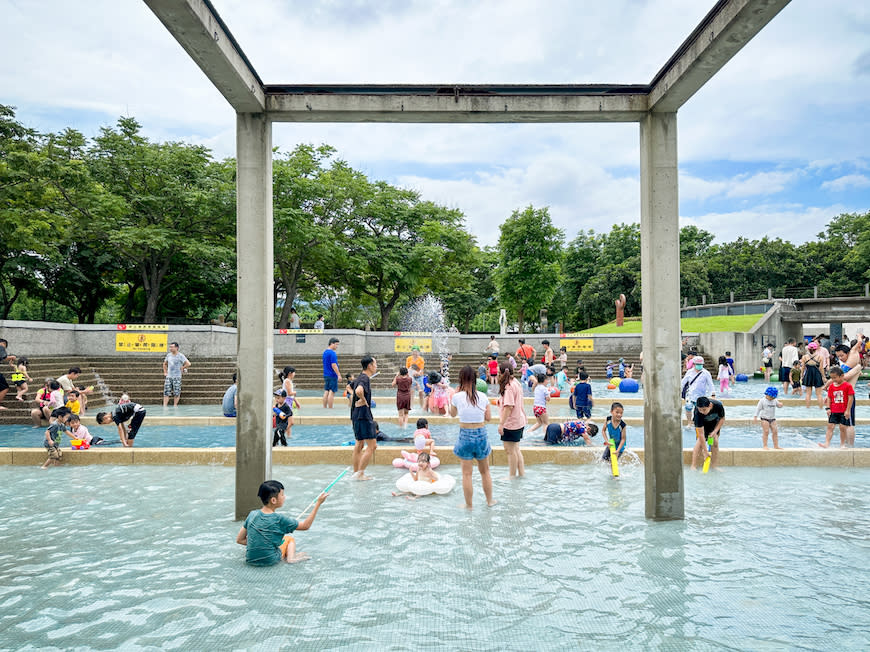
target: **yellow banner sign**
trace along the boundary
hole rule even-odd
[[[323,329],[303,329],[278,329],[278,335],[311,334],[318,334],[323,333]]]
[[[399,331],[395,331],[393,336],[400,337],[398,336],[415,337],[431,337],[431,331],[423,332],[410,332],[412,331],[405,332]]]
[[[122,332],[116,332],[116,351],[135,352],[152,352],[163,353],[167,352],[168,335],[166,333]]]
[[[594,339],[585,339],[561,338],[559,344],[567,348],[565,349],[570,352],[592,352],[594,349]]]
[[[410,352],[415,345],[419,347],[421,353],[432,353],[432,342],[431,338],[413,338],[397,337],[394,341],[394,352]]]
[[[119,331],[169,331],[169,326],[165,324],[117,324],[115,328]]]

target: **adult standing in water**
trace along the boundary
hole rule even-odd
[[[458,439],[452,451],[461,461],[463,491],[465,500],[465,507],[471,510],[473,493],[472,480],[473,461],[476,459],[487,504],[491,506],[495,504],[492,495],[492,481],[488,459],[491,452],[486,426],[491,417],[490,405],[485,394],[476,390],[476,377],[474,369],[466,364],[459,372],[459,391],[452,397],[449,409],[451,416],[459,416],[460,426]]]
[[[807,408],[810,408],[810,402],[813,390],[815,388],[819,407],[822,408],[824,399],[822,389],[825,384],[821,371],[823,360],[818,351],[819,347],[818,343],[814,341],[807,345],[808,350],[801,360],[800,363],[802,370],[802,384],[806,389],[805,399]]]
[[[328,346],[324,351],[322,357],[324,382],[323,407],[333,409],[334,395],[338,388],[338,381],[340,374],[336,351],[339,343],[339,339],[335,337],[331,337],[328,342]]]
[[[377,445],[377,430],[371,410],[372,401],[370,380],[377,371],[377,362],[371,355],[366,355],[361,360],[362,371],[353,382],[353,389],[354,393],[352,399],[351,418],[355,440],[355,446],[352,458],[353,462],[353,476],[359,480],[367,480],[372,479],[364,473],[366,468],[372,459]]]
[[[508,460],[509,472],[509,479],[524,476],[524,460],[520,448],[520,444],[527,421],[524,411],[522,386],[513,374],[513,370],[508,363],[503,362],[500,366],[499,381],[499,423],[498,430]]]

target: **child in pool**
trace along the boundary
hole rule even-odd
[[[64,433],[68,433],[67,423],[71,414],[66,408],[57,408],[51,412],[49,425],[45,432],[44,445],[47,451],[48,457],[40,469],[45,469],[51,465],[60,465],[62,458],[62,453],[60,448],[62,435]]]
[[[83,425],[81,423],[81,417],[76,414],[71,414],[68,422],[69,436],[74,439],[79,439],[83,441],[89,446],[103,444],[105,440],[100,437],[95,437],[89,433],[88,429]]]
[[[795,366],[791,368],[790,373],[790,377],[792,388],[791,394],[797,394],[798,396],[802,396],[801,376],[801,370],[799,365],[795,363]]]
[[[546,374],[538,374],[534,377],[533,384],[534,399],[533,408],[533,412],[536,419],[536,424],[528,432],[532,432],[542,427],[546,427],[549,423],[546,404],[550,399],[550,394],[546,384]]]
[[[349,404],[352,402],[353,392],[353,383],[355,376],[349,373],[345,375],[346,385],[343,396],[347,399]]]
[[[415,482],[429,482],[433,483],[439,481],[439,476],[430,466],[430,455],[424,451],[418,454],[417,471],[409,470],[409,473]],[[392,491],[392,496],[396,496],[405,495],[407,499],[412,500],[420,497],[411,492],[406,492]]]
[[[570,420],[563,423],[552,423],[547,426],[545,441],[546,445],[569,445],[574,444],[581,439],[587,445],[592,445],[591,438],[598,434],[599,430],[598,425],[580,420]]]
[[[422,454],[423,451],[428,448],[428,454],[433,454],[434,441],[428,428],[428,421],[424,418],[419,418],[416,423],[417,428],[413,434],[413,439],[416,450],[418,454]]]
[[[276,564],[283,560],[289,563],[293,563],[310,559],[308,555],[302,552],[296,553],[295,539],[289,535],[295,531],[308,530],[313,523],[319,508],[328,496],[327,492],[320,494],[310,514],[301,522],[276,513],[285,503],[284,484],[274,480],[270,480],[261,484],[258,493],[264,508],[250,511],[236,539],[237,544],[246,546],[245,562],[254,566],[268,566]]]
[[[617,458],[621,457],[626,447],[626,425],[622,418],[624,408],[622,404],[618,402],[614,402],[611,406],[610,413],[606,420],[604,437],[605,439],[605,447],[602,459],[606,461],[610,460],[610,452],[609,441],[612,439],[616,445]]]
[[[280,442],[282,446],[287,446],[287,438],[292,437],[293,413],[292,408],[286,403],[286,390],[280,389],[274,393],[275,404],[272,409],[275,419],[275,427],[273,431],[272,447],[276,446]]]
[[[730,371],[730,381],[733,386],[736,381],[736,376],[734,364],[735,364],[734,360],[730,351],[725,352],[726,361],[729,367]]]
[[[29,388],[27,383],[28,381],[32,382],[33,378],[28,375],[27,368],[29,363],[28,359],[24,357],[18,358],[15,371],[10,375],[12,383],[17,387],[16,399],[23,402],[25,394],[26,394]]]
[[[718,360],[718,371],[717,378],[719,381],[719,386],[720,394],[727,393],[730,383],[731,371],[725,356],[720,356]]]
[[[754,424],[760,417],[762,424],[762,435],[763,449],[768,451],[768,430],[772,437],[774,449],[779,450],[783,450],[778,444],[778,428],[775,413],[776,409],[784,406],[777,398],[778,394],[778,388],[770,386],[766,388],[764,397],[758,402],[755,414],[753,418]]]
[[[446,409],[448,402],[448,398],[447,393],[449,388],[449,384],[446,379],[437,372],[431,372],[428,377],[429,384],[432,388],[429,400],[429,411],[438,414],[446,414]]]

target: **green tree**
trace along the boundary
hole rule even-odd
[[[24,291],[38,282],[44,256],[50,249],[50,245],[55,239],[50,215],[45,211],[44,185],[41,180],[39,172],[42,157],[38,147],[38,133],[17,121],[13,107],[0,105],[0,235],[0,318],[8,318],[12,307]]]
[[[451,278],[451,283],[439,293],[449,322],[459,324],[458,328],[463,332],[469,332],[471,321],[475,315],[497,309],[494,275],[497,264],[497,252],[490,248],[480,249],[474,246],[460,272]]]
[[[521,333],[527,316],[537,316],[539,310],[547,306],[554,295],[560,279],[563,232],[553,225],[547,208],[536,209],[530,205],[521,211],[517,210],[501,225],[498,246],[499,261],[495,276],[499,299],[506,308],[516,314]]]
[[[347,286],[358,295],[370,297],[377,305],[380,318],[379,329],[388,329],[393,310],[402,298],[408,298],[425,289],[427,280],[433,282],[441,261],[458,258],[457,249],[464,250],[470,241],[468,237],[456,233],[464,230],[463,215],[458,211],[445,208],[430,202],[420,202],[418,192],[396,188],[384,182],[371,183],[364,203],[359,207],[348,244],[348,262],[343,275]]]
[[[286,328],[292,306],[302,283],[307,283],[312,289],[319,281],[327,285],[335,283],[345,262],[348,233],[368,189],[368,180],[341,160],[333,160],[335,149],[327,145],[316,147],[301,143],[291,153],[278,157],[273,163],[274,228],[275,232],[274,252],[279,288],[284,292],[284,302],[278,322],[279,328]]]
[[[212,165],[208,148],[175,142],[153,143],[140,134],[140,125],[134,118],[120,118],[116,128],[102,128],[89,153],[94,177],[108,190],[124,201],[123,212],[113,227],[105,232],[105,246],[115,252],[138,278],[127,283],[134,291],[138,285],[144,292],[144,322],[156,322],[167,276],[179,257],[211,263],[231,259],[234,249],[228,245],[232,239],[234,216],[225,200],[226,195],[218,167]]]

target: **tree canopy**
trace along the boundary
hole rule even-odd
[[[273,158],[275,324],[286,328],[292,305],[307,324],[323,312],[330,327],[397,328],[406,305],[427,292],[442,300],[447,320],[463,330],[496,330],[499,310],[505,307],[511,327],[538,329],[541,309],[565,330],[594,326],[614,319],[614,299],[625,294],[627,316],[640,316],[640,231],[631,217],[602,232],[588,230],[569,235],[554,226],[546,206],[525,206],[505,218],[496,247],[481,247],[467,228],[464,213],[423,198],[418,191],[371,179],[348,164],[331,145],[302,144],[287,152],[276,151]],[[13,107],[0,107],[0,318],[110,323],[120,321],[206,323],[221,315],[236,321],[235,160],[215,160],[208,148],[179,142],[156,142],[146,137],[136,119],[124,116],[91,139],[73,129],[43,135],[17,121]],[[716,243],[714,234],[690,225],[680,229],[681,297],[690,304],[764,297],[770,287],[781,297],[810,297],[816,285],[821,295],[858,294],[870,279],[870,212],[835,215],[816,237],[801,245],[769,237]]]

